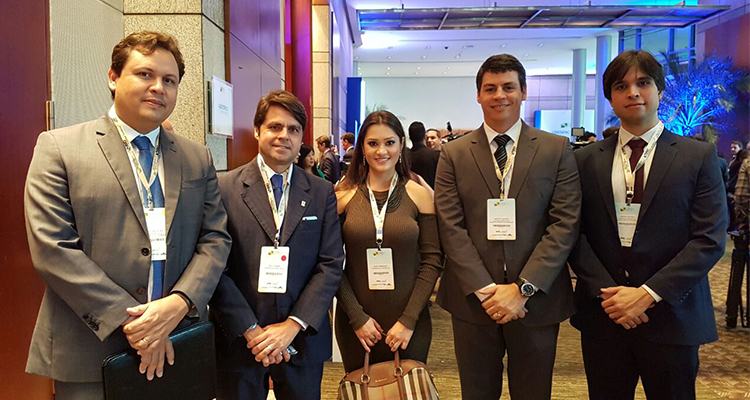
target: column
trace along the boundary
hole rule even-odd
[[[188,0],[177,2],[169,2],[142,0],[124,0],[123,30],[124,35],[141,30],[154,30],[167,33],[177,38],[186,67],[186,72],[180,84],[177,105],[169,119],[172,123],[176,134],[208,146],[212,152],[215,166],[219,170],[227,170],[227,140],[209,135],[207,116],[209,100],[207,96],[206,83],[213,76],[225,79],[224,0]]]
[[[312,77],[314,84],[312,92],[312,103],[313,113],[312,117],[313,137],[317,138],[327,134],[331,139],[332,144],[338,144],[338,140],[332,134],[331,69],[331,51],[330,47],[331,39],[331,13],[327,0],[312,0]]]
[[[571,127],[581,127],[583,126],[586,101],[586,49],[576,49],[573,51],[572,98]]]
[[[604,95],[603,86],[603,74],[611,59],[611,45],[612,39],[610,35],[603,35],[596,38],[596,80],[595,85],[596,89],[595,94],[595,132],[598,140],[602,139],[602,132],[605,128],[605,123],[608,115],[611,109],[607,100]]]

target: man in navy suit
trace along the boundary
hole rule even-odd
[[[211,314],[217,326],[217,352],[219,372],[218,399],[265,399],[269,390],[268,377],[272,377],[276,399],[319,399],[324,362],[331,357],[332,344],[328,311],[342,275],[343,252],[335,195],[331,183],[313,177],[292,164],[300,148],[307,118],[303,106],[295,96],[285,91],[277,90],[269,93],[259,101],[254,120],[254,132],[259,145],[259,155],[252,161],[219,177],[219,186],[229,218],[228,231],[235,240],[231,250],[226,270],[210,303]]]
[[[698,370],[699,345],[718,340],[707,274],[724,253],[727,214],[722,178],[714,146],[676,135],[665,129],[656,112],[665,87],[663,68],[649,52],[629,50],[619,55],[606,69],[603,79],[605,95],[623,124],[618,134],[574,152],[579,170],[590,172],[581,176],[583,196],[580,237],[570,259],[578,278],[575,295],[578,311],[570,322],[581,331],[583,356],[591,399],[633,399],[639,376],[648,399],[695,399],[695,380]]]

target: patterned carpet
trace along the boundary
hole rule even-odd
[[[716,319],[720,340],[702,347],[700,351],[700,360],[701,366],[696,386],[698,399],[750,399],[750,331],[746,328],[738,328],[728,331],[724,326],[725,299],[729,274],[732,245],[729,241],[726,254],[709,275],[712,288]],[[428,365],[433,374],[442,399],[460,399],[460,389],[453,346],[453,340],[449,314],[436,305],[431,308],[433,323],[433,339]],[[587,399],[586,379],[583,368],[580,344],[580,335],[567,321],[561,326],[554,377],[553,392],[553,399]],[[344,371],[340,363],[326,363],[322,387],[324,399],[336,399],[336,390]],[[646,399],[639,384],[636,399]],[[509,399],[506,375],[503,399]]]

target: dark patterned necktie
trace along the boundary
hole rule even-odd
[[[504,171],[505,165],[507,161],[507,156],[506,145],[511,139],[508,135],[504,134],[499,134],[492,139],[498,146],[497,150],[494,152],[494,156],[500,171]]]
[[[631,171],[635,168],[644,151],[644,147],[647,145],[647,141],[635,138],[630,140],[627,144],[631,149],[630,162]],[[640,204],[642,203],[644,186],[644,174],[645,164],[635,173],[634,192],[633,203]]]

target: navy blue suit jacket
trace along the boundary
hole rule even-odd
[[[282,226],[280,245],[290,247],[287,290],[284,294],[258,293],[258,278],[261,246],[273,246],[275,226],[267,195],[256,159],[249,163],[219,176],[219,186],[228,217],[228,231],[234,239],[226,269],[209,304],[212,317],[217,326],[217,350],[220,368],[234,369],[257,364],[246,344],[242,333],[255,323],[264,326],[283,321],[293,315],[310,325],[306,330],[300,332],[292,343],[299,353],[291,358],[293,364],[321,363],[330,358],[332,346],[328,311],[342,275],[343,251],[337,208],[337,202],[331,183],[313,176],[296,166],[292,176],[288,207]]]
[[[616,286],[638,287],[645,284],[664,299],[647,311],[650,321],[637,327],[633,332],[652,342],[682,345],[697,345],[717,340],[714,313],[707,274],[724,253],[726,237],[727,212],[724,187],[714,146],[679,136],[665,130],[659,139],[647,180],[631,252],[632,266],[626,279],[624,251],[619,242],[611,178],[614,153],[618,140],[617,135],[575,151],[583,193],[580,237],[569,262],[578,276],[575,298],[578,311],[570,322],[582,332],[597,335],[617,334],[625,329],[610,320],[600,305],[600,288]]]

